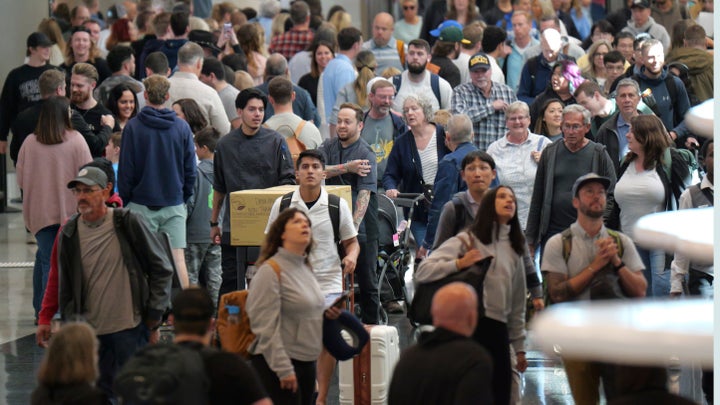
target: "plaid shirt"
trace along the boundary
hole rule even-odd
[[[510,87],[504,84],[493,82],[491,88],[490,96],[486,98],[478,87],[470,83],[462,84],[454,89],[451,100],[451,114],[467,114],[473,123],[474,143],[480,150],[486,151],[489,145],[504,136],[506,131],[505,111],[495,111],[492,106],[493,100],[500,99],[509,104],[518,100]]]
[[[298,31],[292,28],[291,30],[279,35],[274,36],[269,47],[269,54],[276,53],[282,54],[288,61],[297,53],[306,49],[314,38],[314,34],[311,30],[303,31]]]

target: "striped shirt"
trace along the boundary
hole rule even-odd
[[[506,127],[504,111],[495,111],[492,105],[493,101],[500,99],[509,104],[518,100],[510,87],[504,84],[493,82],[491,88],[490,97],[485,97],[481,90],[472,83],[462,84],[454,89],[451,100],[451,114],[467,114],[473,123],[474,143],[478,149],[485,151],[491,143],[503,137]]]
[[[389,67],[395,67],[401,71],[405,69],[401,63],[400,55],[398,51],[398,44],[395,38],[391,37],[387,44],[384,46],[377,46],[373,38],[362,44],[362,49],[369,50],[374,54],[377,63],[376,74],[380,75],[383,71]],[[405,50],[407,45],[402,45]]]
[[[436,138],[437,131],[432,136],[425,149],[422,150],[418,149],[423,178],[424,183],[430,185],[434,184],[438,166],[437,137]]]

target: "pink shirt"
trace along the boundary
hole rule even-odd
[[[63,143],[52,145],[45,145],[38,142],[35,134],[30,134],[24,141],[19,153],[16,170],[17,183],[23,191],[23,217],[27,228],[34,234],[48,226],[62,223],[70,216],[76,212],[77,204],[75,198],[67,187],[67,183],[77,176],[80,166],[93,161],[88,145],[80,133],[73,130],[66,130]]]

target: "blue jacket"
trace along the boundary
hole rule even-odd
[[[684,138],[691,134],[684,124],[684,117],[690,107],[690,101],[685,87],[681,80],[670,73],[667,67],[663,67],[663,71],[658,78],[653,79],[646,76],[646,67],[641,67],[640,71],[637,75],[637,80],[641,93],[650,88],[657,104],[656,113],[662,121],[668,131],[675,131],[678,136],[676,144],[684,148]],[[671,95],[667,87],[666,80],[669,76],[674,81],[677,92],[676,99],[671,101]],[[683,142],[677,142],[682,138]]]
[[[389,156],[382,183],[385,190],[396,189],[406,193],[423,193],[423,188],[421,183],[422,175],[422,168],[420,163],[420,159],[414,137],[411,131],[407,131],[396,139]],[[436,136],[437,144],[438,162],[441,162],[445,155],[451,152],[444,144],[445,132],[441,125],[436,125]],[[427,210],[423,204],[414,211],[414,216],[413,220],[417,220],[423,223],[427,222]]]
[[[441,212],[444,206],[452,197],[456,193],[467,189],[466,183],[461,179],[460,174],[462,167],[462,161],[467,154],[474,150],[478,150],[470,141],[459,145],[453,152],[447,154],[439,163],[434,185],[434,197],[429,210],[428,219],[428,225],[425,238],[422,244],[426,249],[430,250],[433,245]]]
[[[118,177],[118,191],[125,205],[131,202],[142,205],[154,207],[163,207],[180,205],[187,201],[192,194],[197,172],[193,135],[188,124],[177,116],[173,110],[165,108],[159,110],[146,105],[138,115],[130,120],[124,129],[121,144],[122,153],[119,160]]]
[[[552,69],[542,53],[532,58],[528,59],[523,67],[517,92],[517,98],[522,101],[526,102],[529,106],[532,104],[536,96],[543,92],[546,88],[550,86],[552,73]],[[558,57],[558,61],[565,60],[573,60],[568,56],[561,53]]]

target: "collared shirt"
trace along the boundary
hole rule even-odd
[[[619,155],[618,158],[621,163],[624,156],[629,152],[628,143],[626,136],[630,129],[630,124],[623,119],[622,114],[618,114],[617,126],[618,142],[618,151]]]
[[[310,30],[300,31],[293,28],[291,30],[273,37],[268,50],[270,54],[275,53],[281,53],[288,61],[297,53],[307,48],[314,38],[314,33]]]
[[[522,228],[525,229],[533,190],[535,176],[537,169],[537,163],[532,156],[532,152],[541,151],[552,143],[549,139],[544,136],[534,134],[528,131],[528,138],[522,144],[515,144],[508,141],[507,135],[490,144],[486,152],[491,155],[495,161],[498,180],[501,184],[511,186],[516,197],[518,215]]]
[[[330,61],[321,75],[323,100],[324,104],[325,122],[327,122],[332,115],[332,111],[338,94],[346,84],[355,80],[357,74],[352,63],[349,58],[345,55],[338,53],[335,58]]]
[[[495,111],[492,105],[494,101],[500,99],[509,104],[518,100],[510,87],[504,84],[493,82],[489,97],[485,97],[481,90],[471,83],[462,84],[454,89],[451,100],[451,114],[467,114],[473,123],[474,143],[478,149],[485,151],[491,143],[501,138],[505,133],[506,128],[504,111]]]
[[[377,63],[376,74],[380,74],[389,67],[394,67],[402,71],[405,67],[401,64],[400,55],[398,52],[398,47],[397,40],[393,37],[391,37],[387,44],[383,46],[377,46],[373,38],[362,44],[362,49],[370,50],[374,55]],[[403,45],[404,49],[407,46]]]

